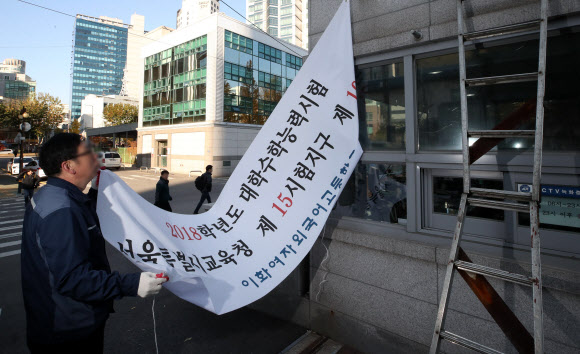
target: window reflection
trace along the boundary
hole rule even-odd
[[[143,126],[150,126],[205,121],[206,95],[207,37],[202,36],[172,48],[145,58],[144,87]]]
[[[364,105],[359,105],[359,120],[361,120],[360,138],[361,144],[365,150],[405,150],[405,119],[403,63],[394,63],[385,65],[357,70],[357,80],[359,100],[364,100]]]
[[[404,164],[391,164],[359,163],[339,199],[335,212],[335,216],[349,216],[378,221],[393,223],[406,224],[407,214],[406,183],[406,172]]]
[[[433,208],[435,213],[457,215],[462,192],[463,192],[463,179],[459,177],[433,177]],[[504,221],[504,214],[503,210],[469,206],[468,204],[467,211],[467,216],[491,219],[500,221]],[[482,188],[503,190],[503,182],[499,180],[477,179],[471,179],[471,185],[475,188]]]
[[[461,129],[458,60],[457,53],[417,60],[417,113],[420,150],[461,150]],[[547,69],[545,98],[544,149],[551,150],[580,150],[580,140],[576,138],[580,133],[580,87],[578,83],[580,75],[580,33],[567,33],[550,39],[547,55]],[[469,124],[470,129],[492,129],[506,118],[512,123],[510,129],[535,129],[535,109],[537,82],[528,82],[471,87],[467,89]],[[538,40],[532,40],[510,44],[466,51],[467,78],[524,73],[537,71],[538,59]],[[501,150],[517,150],[533,148],[533,139],[506,139],[497,147]]]

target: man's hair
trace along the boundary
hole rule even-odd
[[[42,146],[39,155],[39,162],[40,166],[44,171],[46,175],[52,177],[61,173],[61,164],[66,161],[74,158],[77,154],[78,147],[82,142],[80,135],[72,133],[60,133],[55,135]]]
[[[161,176],[166,175],[164,174],[169,174],[169,171],[165,170],[162,170],[161,172]]]
[[[207,165],[206,168],[206,172],[207,172],[214,167],[211,165]]]

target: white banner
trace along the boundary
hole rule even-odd
[[[343,3],[293,82],[239,163],[211,210],[201,215],[181,215],[161,210],[142,198],[113,173],[105,171],[101,174],[97,209],[104,237],[142,270],[167,273],[171,280],[164,286],[181,298],[217,314],[223,314],[249,304],[264,296],[286,278],[311,249],[362,153],[358,138],[359,127],[355,86],[349,2]]]

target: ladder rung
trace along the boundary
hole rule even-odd
[[[512,25],[503,26],[484,30],[470,32],[464,34],[464,40],[468,41],[503,35],[513,33],[524,31],[530,29],[538,29],[541,22],[539,18],[538,20],[529,21]]]
[[[495,76],[476,78],[471,78],[465,80],[466,85],[473,86],[478,86],[496,84],[501,84],[519,82],[536,81],[538,77],[537,71],[532,73],[514,74],[511,75]]]
[[[512,202],[508,202],[492,200],[475,198],[468,198],[468,202],[471,206],[475,206],[495,209],[506,210],[521,212],[529,212],[529,205],[525,204],[521,204]]]
[[[448,341],[462,346],[473,350],[481,353],[492,354],[500,354],[502,353],[486,346],[480,344],[465,338],[447,331],[441,331],[440,336],[444,339]]]
[[[479,138],[507,138],[514,137],[512,138],[531,137],[531,138],[535,137],[535,130],[472,130],[468,131],[468,137]]]
[[[471,188],[470,191],[474,196],[492,198],[497,198],[514,200],[523,201],[531,201],[531,193],[520,192],[491,189],[477,188]]]
[[[457,268],[458,269],[477,274],[488,276],[523,285],[531,286],[533,282],[531,278],[523,275],[481,265],[469,262],[461,261],[458,260],[454,262]]]

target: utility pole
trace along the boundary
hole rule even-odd
[[[20,134],[21,134],[19,143],[20,147],[19,146],[20,151],[19,168],[19,174],[22,173],[23,169],[23,149],[24,133],[30,130],[31,127],[29,123],[25,122],[25,121],[29,116],[29,115],[26,111],[26,107],[23,107],[18,117],[22,121],[20,125]]]

